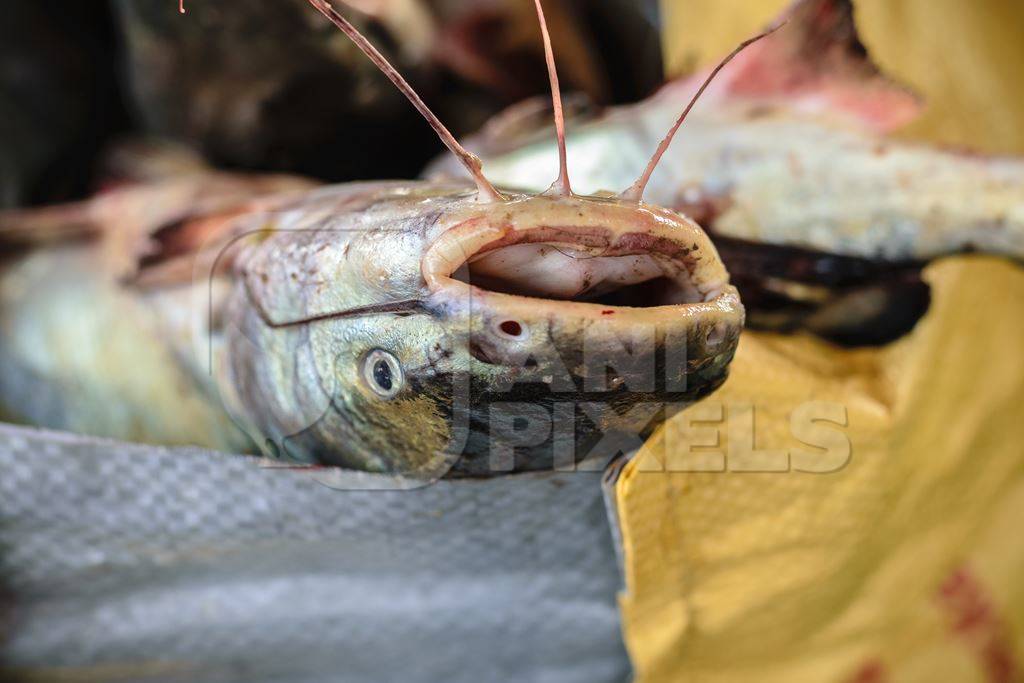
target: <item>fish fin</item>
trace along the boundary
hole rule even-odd
[[[316,182],[292,176],[195,173],[183,177],[116,187],[88,200],[70,204],[0,212],[0,248],[31,248],[82,240],[93,240],[99,242],[102,265],[116,279],[131,282],[144,270],[177,258],[190,256],[227,231],[236,218],[245,214],[279,208],[290,203],[297,192],[304,192],[316,186]]]
[[[263,226],[269,214],[282,210],[293,204],[297,196],[316,186],[312,181],[286,176],[266,176],[242,177],[219,174],[192,206],[172,220],[151,224],[141,231],[123,234],[124,240],[110,240],[116,246],[114,259],[126,258],[116,272],[122,280],[140,287],[174,286],[190,282],[194,276],[196,259],[200,252],[212,250],[219,251],[237,235]],[[231,259],[215,256],[217,273],[230,267]],[[211,186],[218,183],[225,183],[218,191]]]

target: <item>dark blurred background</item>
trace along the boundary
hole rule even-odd
[[[293,172],[331,181],[415,176],[443,147],[404,98],[345,37],[302,0],[186,0],[187,14],[179,14],[177,0],[120,0],[44,3],[34,0],[6,0],[0,40],[0,207],[49,203],[84,197],[99,188],[101,160],[113,142],[129,138],[157,138],[185,144],[219,168]],[[533,97],[547,98],[548,86],[537,20],[530,0],[351,0],[347,5],[337,0],[335,6],[366,33],[408,79],[457,136],[468,134],[511,104]],[[587,109],[638,100],[650,94],[663,81],[656,0],[544,0],[565,92],[576,92],[572,106]]]

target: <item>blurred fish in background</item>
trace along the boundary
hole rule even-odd
[[[441,148],[435,136],[392,85],[350,42],[300,0],[187,1],[184,16],[172,0],[112,0],[102,3],[73,3],[58,11],[30,0],[10,0],[0,34],[0,136],[6,153],[0,163],[0,201],[5,206],[50,203],[88,195],[103,179],[96,176],[101,151],[126,136],[167,139],[193,149],[218,168],[291,172],[330,181],[414,177]],[[396,65],[457,136],[471,133],[508,105],[532,97],[546,103],[547,84],[541,40],[532,4],[515,0],[354,0],[335,3]],[[558,36],[558,58],[565,90],[581,93],[582,108],[641,99],[658,86],[662,79],[656,2],[551,0],[545,4],[553,30]]]

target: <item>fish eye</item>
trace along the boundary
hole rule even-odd
[[[397,358],[392,354],[384,350],[376,349],[367,354],[363,362],[363,378],[367,385],[380,397],[386,399],[392,398],[398,394],[404,383],[404,374]]]

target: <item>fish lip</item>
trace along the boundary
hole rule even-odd
[[[500,334],[502,322],[514,321],[527,330],[534,329],[540,321],[572,320],[583,325],[597,323],[603,329],[629,331],[648,325],[660,329],[683,329],[705,325],[710,329],[715,328],[730,337],[742,330],[745,322],[745,311],[737,289],[731,285],[724,285],[707,301],[640,308],[613,306],[597,303],[553,300],[506,294],[487,291],[457,280],[452,280],[451,284],[433,292],[430,299],[430,309],[447,317],[466,315],[486,321],[482,324],[491,333],[510,342],[524,342],[530,340],[530,331],[521,336]]]
[[[711,240],[698,225],[686,217],[659,207],[623,203],[603,198],[554,199],[540,196],[524,198],[511,210],[473,213],[452,217],[439,236],[426,250],[421,261],[421,271],[432,300],[448,308],[460,302],[485,302],[488,308],[529,311],[534,314],[549,312],[586,318],[615,319],[623,322],[697,316],[706,312],[743,321],[743,307]],[[454,277],[454,273],[473,258],[488,251],[517,244],[547,242],[553,240],[570,247],[590,248],[600,246],[622,254],[650,254],[675,262],[679,268],[676,277],[682,278],[701,295],[701,300],[646,307],[637,307],[496,292],[478,287]],[[596,215],[590,217],[576,205],[581,200],[591,212],[597,206]]]

